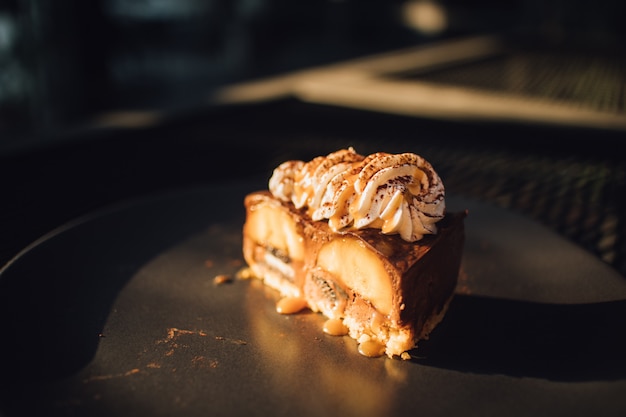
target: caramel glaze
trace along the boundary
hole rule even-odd
[[[403,240],[397,235],[385,235],[376,229],[349,230],[338,233],[333,232],[325,221],[313,222],[303,209],[297,209],[290,203],[284,203],[277,200],[267,191],[259,191],[247,195],[243,203],[248,211],[254,210],[257,204],[277,204],[289,213],[297,226],[298,231],[307,241],[305,257],[303,268],[299,266],[294,284],[302,287],[307,267],[314,266],[320,247],[338,236],[350,235],[358,239],[368,246],[383,262],[392,285],[393,297],[392,303],[393,307],[387,318],[398,327],[412,328],[416,340],[425,339],[437,322],[429,319],[442,313],[454,293],[457,282],[464,242],[464,222],[467,212],[449,213],[438,224],[438,234],[428,235],[419,241],[411,243]],[[376,311],[370,303],[357,296],[346,309],[345,313],[364,321],[370,320]],[[263,246],[263,242],[256,242],[246,233],[245,224],[243,249],[244,257],[249,265],[259,261],[258,248]]]

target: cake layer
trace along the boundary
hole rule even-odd
[[[245,197],[246,217],[243,232],[243,255],[253,274],[286,297],[299,297],[304,299],[311,310],[322,313],[330,319],[341,319],[352,337],[360,342],[378,343],[388,356],[400,355],[415,346],[418,340],[425,339],[444,315],[457,283],[464,241],[463,223],[466,213],[447,214],[438,224],[438,234],[425,236],[417,242],[407,242],[398,235],[386,235],[375,229],[348,230],[340,232],[333,232],[326,221],[313,221],[304,209],[296,209],[292,203],[278,200],[267,191],[258,191]]]

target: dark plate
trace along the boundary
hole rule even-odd
[[[579,248],[523,217],[479,202],[450,197],[448,205],[452,210],[468,208],[466,249],[458,292],[444,321],[409,361],[362,357],[351,338],[326,336],[321,329],[323,318],[310,312],[286,317],[275,313],[276,294],[253,281],[239,280],[216,286],[215,275],[236,273],[242,266],[241,227],[244,219],[243,196],[265,184],[247,182],[173,192],[121,205],[74,222],[32,244],[0,272],[2,399],[2,413],[8,416],[26,415],[129,416],[152,415],[353,415],[358,417],[389,415],[608,415],[623,416],[626,411],[626,344],[622,339],[626,309],[626,282],[620,275]]]

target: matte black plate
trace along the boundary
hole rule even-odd
[[[310,312],[286,317],[275,313],[276,293],[261,286],[258,281],[239,280],[216,286],[214,276],[235,273],[242,267],[241,246],[244,195],[265,185],[248,182],[178,191],[125,204],[74,222],[32,244],[0,272],[0,317],[3,335],[0,362],[3,381],[1,412],[6,415],[138,416],[143,415],[270,415],[279,416],[506,415],[623,416],[626,411],[626,344],[622,339],[626,314],[626,280],[606,265],[541,226],[515,214],[478,202],[450,196],[448,206],[452,210],[468,208],[466,249],[458,292],[442,325],[414,353],[412,362],[359,356],[353,339],[325,335],[321,329],[323,318]]]

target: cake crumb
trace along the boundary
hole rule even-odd
[[[216,276],[215,276],[213,280],[213,281],[215,285],[220,285],[233,282],[232,281],[232,276],[225,274],[220,274]]]

